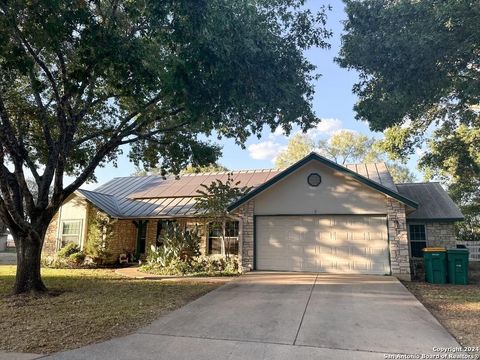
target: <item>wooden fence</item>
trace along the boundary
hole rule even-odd
[[[457,245],[465,245],[469,250],[469,261],[480,261],[480,242],[478,241],[466,241],[460,242],[462,241],[457,241]]]

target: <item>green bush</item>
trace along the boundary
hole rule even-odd
[[[210,256],[200,256],[193,258],[190,263],[178,259],[170,261],[166,266],[163,266],[159,263],[148,263],[140,268],[141,271],[161,275],[171,275],[182,276],[186,275],[191,276],[214,276],[237,275],[239,272],[238,260],[236,256],[231,256],[227,259],[223,257],[215,255]]]
[[[89,215],[87,237],[87,241],[85,245],[85,253],[97,264],[105,264],[111,258],[111,253],[109,250],[109,245],[113,235],[113,228],[111,219],[104,213],[90,206]]]
[[[196,227],[192,229],[184,229],[178,224],[169,224],[165,230],[160,234],[160,238],[161,246],[152,246],[150,251],[147,256],[147,263],[140,268],[142,271],[162,275],[172,275],[181,276],[185,275],[196,276],[210,276],[231,275],[238,274],[238,261],[236,257],[232,257],[226,258],[220,255],[206,256],[200,256],[200,240],[199,229]]]
[[[81,251],[79,246],[73,243],[69,243],[59,250],[57,254],[59,258],[68,258],[73,254],[78,253]]]
[[[84,262],[86,255],[83,251],[81,251],[79,246],[73,243],[69,243],[58,251],[56,255],[42,258],[42,265],[46,267],[53,268],[74,268],[82,266]]]
[[[85,253],[81,252],[71,254],[68,258],[68,260],[73,263],[79,265],[83,263],[84,261],[86,256]]]
[[[189,264],[192,262],[192,259],[200,254],[200,242],[201,238],[199,234],[199,229],[196,227],[192,229],[183,229],[179,224],[173,223],[167,226],[160,235],[161,246],[156,246],[152,245],[150,251],[147,256],[147,264],[159,266],[164,268],[169,267],[172,262],[185,262]]]

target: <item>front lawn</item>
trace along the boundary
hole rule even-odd
[[[88,270],[84,269],[42,269],[42,275],[47,287],[58,294],[57,296],[45,296],[36,298],[21,296],[12,297],[9,293],[14,282],[15,266],[2,265],[0,269],[0,350],[39,353],[48,353],[75,348],[130,333],[155,319],[161,315],[180,307],[221,285],[218,283],[192,282],[164,283],[160,281],[128,279],[119,276],[109,269]]]
[[[458,341],[461,345],[475,347],[480,346],[480,267],[476,266],[471,266],[470,271],[470,285],[436,285],[423,282],[404,282],[404,284],[424,305],[448,330]]]

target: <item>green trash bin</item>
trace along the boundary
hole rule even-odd
[[[447,271],[446,252],[446,248],[432,247],[422,249],[423,253],[425,272],[426,281],[430,283],[437,284],[445,284],[447,279]]]
[[[447,249],[448,275],[448,279],[449,283],[454,284],[460,284],[464,285],[468,284],[468,275],[469,257],[469,253],[468,249],[463,249]]]

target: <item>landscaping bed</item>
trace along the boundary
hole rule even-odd
[[[149,323],[161,315],[176,309],[218,287],[221,283],[214,283],[189,281],[173,282],[160,282],[152,280],[142,280],[123,278],[110,269],[42,269],[42,275],[46,285],[54,295],[37,297],[27,296],[10,296],[10,291],[14,283],[15,266],[0,266],[0,332],[0,350],[7,351],[42,353],[50,353],[75,348],[127,334]]]
[[[470,285],[436,285],[418,281],[408,282],[403,283],[423,304],[448,330],[458,341],[461,345],[475,347],[480,346],[480,263],[470,264]]]

